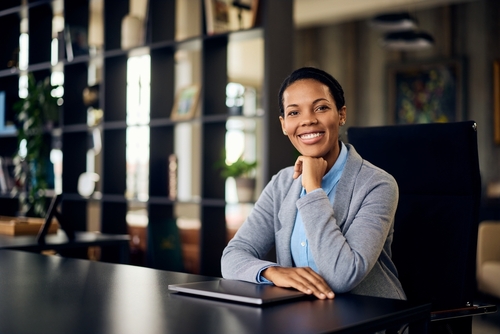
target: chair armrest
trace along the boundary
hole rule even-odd
[[[497,305],[473,305],[473,306],[461,308],[445,310],[431,312],[431,321],[435,321],[446,320],[456,318],[466,317],[479,315],[491,313],[497,313]]]

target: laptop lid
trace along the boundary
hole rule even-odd
[[[242,281],[221,279],[222,280],[196,282],[177,284],[172,284],[168,285],[168,289],[182,293],[209,297],[228,300],[245,303],[256,304],[265,304],[290,299],[302,297],[307,295],[297,290],[278,287],[266,284],[256,284]]]

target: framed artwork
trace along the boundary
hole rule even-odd
[[[206,28],[207,35],[211,35],[244,29],[249,29],[255,26],[257,20],[258,4],[258,0],[205,0],[204,5]]]
[[[171,114],[171,120],[187,120],[193,118],[196,112],[197,107],[200,93],[200,87],[197,85],[191,85],[179,90],[175,99],[174,105]]]
[[[493,88],[494,110],[494,118],[493,116],[494,124],[494,140],[495,144],[500,145],[500,60],[495,60],[493,64]]]
[[[463,117],[463,66],[460,60],[451,60],[442,62],[401,64],[388,66],[388,105],[390,118],[389,122],[393,124],[408,124],[461,121]]]

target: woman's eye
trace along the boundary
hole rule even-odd
[[[318,106],[316,109],[316,111],[324,111],[329,109],[329,107],[325,105],[320,105],[322,106]]]
[[[287,116],[294,116],[298,114],[298,112],[296,111],[291,111],[289,112],[288,112]]]

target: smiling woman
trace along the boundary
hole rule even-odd
[[[338,143],[339,126],[345,122],[346,114],[346,107],[342,106],[339,111],[335,105],[335,101],[327,86],[313,79],[303,79],[295,82],[289,86],[283,94],[283,101],[286,101],[284,112],[280,119],[283,130],[289,138],[294,147],[303,155],[318,158],[324,158],[327,163],[327,169],[331,168],[339,155],[340,149]]]
[[[319,69],[307,67],[296,70],[283,82],[279,92],[280,118],[283,133],[300,153],[294,166],[283,169],[273,177],[260,196],[254,209],[225,249],[222,258],[222,273],[225,278],[294,288],[308,294],[312,294],[321,299],[334,298],[335,293],[350,293],[398,299],[407,299],[397,276],[397,271],[391,259],[391,245],[393,236],[394,216],[398,200],[398,187],[392,176],[361,158],[353,146],[339,140],[339,128],[345,124],[347,110],[341,85],[329,74]],[[276,251],[277,262],[268,261],[266,255],[274,247]]]

